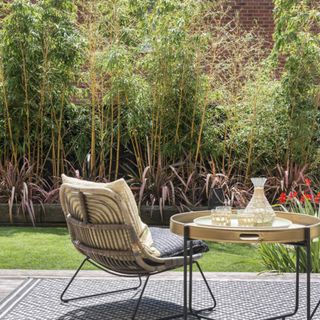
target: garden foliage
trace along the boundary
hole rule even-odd
[[[278,168],[296,166],[303,169],[307,165],[313,173],[319,172],[317,158],[319,151],[319,33],[319,5],[306,0],[275,0],[276,31],[274,48],[269,56],[258,29],[244,30],[236,17],[229,17],[225,1],[123,0],[70,1],[42,0],[38,1],[16,0],[11,5],[1,5],[0,9],[6,17],[1,21],[0,60],[0,161],[2,168],[15,167],[17,172],[27,162],[33,172],[26,181],[29,192],[35,184],[43,186],[48,193],[57,182],[61,173],[79,170],[80,175],[96,180],[111,180],[122,176],[130,180],[142,203],[154,204],[193,205],[206,204],[209,187],[220,185],[225,189],[229,201],[238,205],[244,205],[248,196],[249,177],[255,175],[276,175],[269,183],[270,196],[276,197],[280,194],[282,186]],[[8,191],[4,168],[0,174],[0,187]],[[303,180],[303,174],[298,176],[296,181]]]
[[[71,120],[78,117],[77,107],[71,104],[71,97],[74,92],[75,79],[81,62],[83,39],[75,25],[76,11],[72,1],[41,1],[35,5],[23,0],[14,2],[10,7],[9,14],[4,20],[1,32],[0,79],[0,109],[4,122],[2,131],[6,135],[0,140],[2,161],[11,161],[18,166],[20,159],[26,157],[34,167],[36,174],[57,176],[61,173],[69,154],[69,148],[64,142],[70,134],[69,143],[75,138],[76,131]]]
[[[317,193],[313,192],[310,179],[306,179],[305,184],[300,186],[296,189],[298,191],[291,191],[288,195],[285,193],[281,193],[279,200],[282,209],[286,211],[299,213],[314,216],[319,218],[320,214],[320,209],[319,205],[320,201],[320,195],[319,188]],[[296,249],[292,246],[280,244],[259,244],[259,250],[263,264],[268,271],[285,272],[289,272],[294,273],[296,269]],[[320,243],[318,238],[311,243],[312,272],[316,273],[320,273]],[[307,259],[305,249],[300,247],[300,268],[301,272],[306,272]]]
[[[319,150],[319,117],[320,95],[320,36],[319,32],[320,24],[320,5],[318,1],[302,0],[298,1],[288,0],[275,0],[275,18],[276,24],[274,36],[275,43],[273,51],[272,57],[277,62],[284,58],[284,65],[280,80],[280,88],[277,99],[277,104],[285,106],[288,116],[288,125],[289,129],[287,138],[286,159],[298,164],[302,165],[316,161],[314,164],[319,164],[315,159]]]

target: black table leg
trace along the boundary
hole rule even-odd
[[[185,225],[184,228],[184,254],[183,287],[183,319],[186,320],[188,319],[188,301],[189,303],[190,313],[200,319],[205,319],[212,320],[214,319],[203,315],[197,312],[195,314],[192,309],[192,266],[193,262],[192,255],[192,248],[190,248],[189,267],[190,271],[189,278],[189,289],[188,286],[188,252],[189,230],[189,226]],[[313,311],[311,315],[311,272],[312,268],[311,255],[311,241],[310,228],[305,228],[305,241],[304,245],[306,249],[306,255],[307,259],[306,263],[307,283],[307,320],[311,320],[318,306]],[[293,312],[281,315],[266,319],[264,320],[272,320],[281,319],[283,320],[296,314],[298,310],[299,306],[299,276],[300,272],[299,267],[299,258],[300,254],[299,250],[299,246],[297,246],[296,277],[296,285],[295,308]],[[192,246],[192,240],[189,245]],[[189,291],[189,297],[187,296]],[[302,243],[299,245],[303,245]]]
[[[193,256],[192,258],[193,252],[193,242],[191,239],[189,242],[189,310],[192,314],[192,291],[193,273]]]
[[[311,316],[311,273],[312,269],[311,254],[311,241],[310,228],[306,228],[305,230],[306,246],[306,257],[307,259],[306,264],[307,284],[307,320],[311,320],[313,315],[313,313]]]
[[[187,320],[188,310],[186,306],[189,298],[189,303],[190,314],[197,317],[199,319],[203,319],[214,320],[216,319],[201,314],[201,311],[208,311],[209,308],[201,310],[194,311],[192,308],[192,283],[193,279],[192,274],[192,265],[193,261],[189,259],[189,287],[188,282],[187,272],[184,273],[184,316],[185,314],[184,320]],[[299,283],[300,267],[299,269],[300,261],[300,249],[298,244],[296,247],[296,279],[295,292],[295,306],[294,311],[280,315],[263,319],[266,320],[284,320],[293,316],[298,312],[299,306]],[[310,270],[309,277],[307,272],[307,280],[309,284],[309,290],[307,285],[307,303],[310,307],[310,276],[311,268],[307,269]],[[185,260],[184,271],[187,271],[188,263],[187,256],[185,256]],[[311,267],[311,263],[310,240],[309,242],[309,262],[307,262]],[[299,244],[306,246],[308,253],[308,244],[306,240],[305,244]],[[307,320],[311,320],[310,311],[307,316]],[[187,245],[184,246],[185,252],[189,251],[188,250]],[[188,241],[188,237],[185,237],[186,245]],[[188,296],[187,287],[189,290],[189,297]],[[190,245],[192,245],[192,241],[190,241]],[[209,309],[214,309],[215,305],[214,307]],[[186,235],[188,231],[184,234]],[[190,255],[192,252],[190,250]]]
[[[187,247],[189,235],[189,227],[185,225],[184,228],[184,258],[183,277],[183,289],[184,293],[183,310],[183,319],[186,320],[187,320],[188,314],[188,305],[187,307],[188,301],[188,289],[187,276],[188,258],[187,260],[188,254],[188,249]]]

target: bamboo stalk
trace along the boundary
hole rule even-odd
[[[110,181],[111,177],[112,168],[113,154],[113,150],[114,134],[113,129],[114,115],[114,111],[113,98],[111,101],[111,109],[110,126],[111,134],[110,139],[109,156],[109,174],[108,176]]]
[[[206,96],[203,102],[203,108],[202,113],[200,126],[198,138],[197,143],[195,158],[195,162],[197,162],[200,150],[202,138],[202,134],[205,120],[205,117],[207,105],[207,96]]]
[[[193,141],[193,139],[195,128],[195,118],[198,101],[199,79],[199,68],[197,67],[198,63],[196,61],[196,77],[197,79],[195,92],[196,100],[193,106],[192,116],[191,127],[191,131],[190,135],[191,137],[191,141]]]
[[[31,161],[31,150],[30,131],[30,117],[29,102],[28,83],[28,79],[26,65],[26,61],[25,54],[22,47],[21,47],[22,61],[23,81],[23,85],[25,97],[24,103],[26,119],[25,137],[27,141],[27,150],[28,160]]]
[[[160,108],[158,104],[156,102],[155,108],[156,106],[156,112],[155,127],[152,138],[153,144],[153,155],[152,159],[154,164],[156,160],[156,155],[158,144],[158,132],[159,128]]]
[[[52,125],[51,128],[51,139],[52,163],[52,172],[54,177],[57,177],[56,162],[56,153],[55,138],[55,134],[54,125]],[[51,107],[51,120],[53,124],[54,122],[54,116],[53,107]]]
[[[91,153],[90,163],[90,167],[91,175],[95,174],[94,173],[95,163],[96,162],[95,157],[95,146],[96,142],[95,123],[95,114],[96,94],[96,79],[95,72],[91,70],[90,81],[91,101],[91,150],[90,155]],[[93,53],[91,57],[90,62],[91,68],[94,68],[95,62],[95,54]],[[93,48],[90,49],[94,50]]]
[[[135,157],[138,170],[139,174],[139,177],[142,177],[143,169],[142,160],[140,150],[139,141],[138,143],[136,132],[133,132],[130,138],[131,138],[132,145]]]
[[[155,123],[156,112],[156,108],[155,105],[152,109],[151,124],[151,133],[150,137],[151,139],[149,148],[151,149],[151,154],[153,154],[152,150],[154,150],[154,141],[153,136],[154,138],[154,133],[155,127],[154,129]],[[154,92],[152,92],[152,98],[153,104],[156,101]],[[148,137],[147,138],[148,140]]]
[[[176,144],[178,141],[179,137],[179,133],[180,121],[182,105],[183,89],[184,84],[185,68],[184,61],[182,62],[183,64],[182,77],[180,85],[180,90],[179,101],[178,112],[176,128],[174,143]]]
[[[245,182],[247,182],[250,176],[251,163],[252,159],[252,154],[254,146],[255,130],[256,121],[257,113],[257,98],[255,94],[253,101],[253,113],[252,117],[250,134],[249,139],[249,143],[248,158],[246,167]]]
[[[99,177],[103,177],[105,173],[105,148],[104,143],[105,129],[106,131],[105,124],[104,113],[104,109],[102,104],[99,104],[99,108],[100,130],[100,144],[99,163]]]
[[[142,150],[141,143],[139,143],[137,136],[138,135],[135,135],[136,147],[137,147],[138,157],[140,161],[139,160],[140,166],[140,172],[142,176],[143,173],[143,168],[144,170],[143,163]]]
[[[62,139],[62,135],[61,130],[62,132],[62,126],[64,113],[65,95],[64,90],[65,92],[65,87],[61,95],[61,99],[60,112],[58,126],[58,130],[57,149],[57,176],[60,176],[60,160],[61,162],[61,168],[63,168],[63,159],[61,156],[62,146],[63,142]]]
[[[39,174],[41,163],[40,163],[43,157],[43,122],[44,118],[45,98],[47,86],[48,61],[48,52],[49,50],[47,41],[46,40],[43,44],[43,71],[41,84],[40,89],[40,93],[39,114],[39,119],[38,123],[40,127],[40,130],[39,137],[37,140],[37,150],[36,169],[36,173]],[[47,40],[47,36],[46,32],[45,35],[44,39]]]
[[[9,135],[9,139],[12,151],[12,153],[14,160],[14,162],[15,166],[18,162],[17,157],[17,152],[13,137],[12,128],[11,118],[9,108],[7,97],[6,87],[5,86],[5,81],[3,84],[3,98],[6,115],[6,120],[8,127]],[[3,76],[2,74],[2,78],[4,78]],[[2,72],[2,67],[1,70]]]
[[[97,105],[99,116],[100,123],[99,130],[100,149],[99,156],[99,177],[101,178],[105,176],[105,135],[106,129],[105,125],[106,123],[105,118],[105,114],[104,105],[101,98],[98,98],[99,102]],[[104,80],[101,80],[101,89],[99,84],[100,93],[104,92],[105,88],[105,85]]]
[[[116,158],[116,162],[115,175],[115,179],[117,179],[118,175],[119,167],[120,155],[120,151],[121,133],[121,106],[120,95],[118,91],[117,100],[117,111],[118,109],[117,118],[117,141]]]

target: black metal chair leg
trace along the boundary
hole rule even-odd
[[[140,305],[143,295],[149,280],[150,276],[147,276],[144,284],[139,297],[133,314],[132,319],[133,320],[134,320]]]
[[[142,281],[141,276],[138,276],[139,280],[139,285],[137,286],[119,290],[117,290],[101,293],[96,294],[77,297],[73,298],[65,299],[64,296],[75,279],[82,268],[86,262],[88,262],[94,265],[104,271],[110,273],[108,270],[105,270],[99,266],[91,262],[89,258],[87,256],[82,262],[72,277],[62,293],[60,297],[61,301],[66,303],[70,301],[83,299],[88,298],[117,293],[133,290],[136,290],[140,288],[142,284]],[[131,319],[134,320],[138,311],[144,293],[148,282],[150,277],[150,275],[148,275],[145,281],[138,299],[133,315]],[[170,316],[159,319],[157,320],[166,320],[183,317],[182,313]]]
[[[96,297],[104,295],[112,294],[117,293],[134,290],[136,290],[141,287],[142,283],[141,277],[139,275],[139,285],[137,286],[132,287],[123,289],[106,292],[95,294],[66,299],[64,296],[69,288],[84,265],[88,260],[89,262],[89,258],[86,257],[82,262],[78,268],[75,273],[72,277],[62,293],[60,297],[60,299],[61,301],[66,303],[70,301],[78,300],[88,298]]]
[[[75,273],[72,277],[62,293],[60,297],[60,300],[63,302],[68,302],[69,300],[63,298],[64,296],[64,295],[70,286],[71,284],[74,280],[79,272],[82,268],[86,261],[88,261],[88,260],[87,256],[82,262],[78,268]]]

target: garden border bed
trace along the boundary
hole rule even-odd
[[[60,204],[44,204],[46,205],[34,204],[34,210],[36,218],[36,226],[41,227],[66,226],[66,224],[62,209]],[[141,206],[140,214],[142,221],[149,225],[157,225],[161,226],[169,225],[170,217],[175,214],[180,212],[178,207],[166,206],[163,209],[163,218],[162,220],[159,206],[149,207],[151,206]],[[32,223],[28,215],[24,215],[19,205],[13,205],[13,223],[10,222],[9,211],[9,205],[5,204],[0,204],[0,226],[32,226]],[[196,211],[206,210],[208,207],[195,207],[190,209]]]

